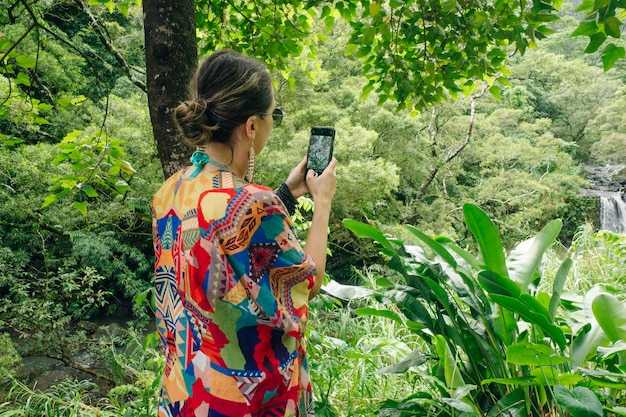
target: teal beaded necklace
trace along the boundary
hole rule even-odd
[[[188,176],[191,178],[195,178],[200,172],[207,163],[211,163],[222,169],[227,171],[232,172],[230,168],[211,159],[208,154],[201,150],[196,150],[192,155],[190,159],[191,163],[197,168]]]

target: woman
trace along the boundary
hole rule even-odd
[[[153,202],[157,327],[167,354],[159,407],[159,416],[313,416],[311,387],[303,338],[308,314],[307,301],[318,293],[325,272],[328,220],[336,183],[336,159],[318,176],[311,170],[305,173],[306,158],[300,162],[277,191],[252,183],[255,156],[263,149],[274,124],[279,124],[284,113],[277,111],[270,75],[262,64],[230,50],[222,50],[211,55],[200,65],[191,83],[191,98],[176,109],[175,119],[182,135],[196,150],[191,159],[193,164],[169,178],[155,195]],[[295,199],[310,192],[316,205],[309,234],[303,249],[296,238],[286,205],[293,207]]]

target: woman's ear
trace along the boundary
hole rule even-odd
[[[256,124],[258,120],[256,115],[251,115],[247,120],[245,124],[245,133],[248,138],[253,139],[255,139],[254,138],[256,134]]]

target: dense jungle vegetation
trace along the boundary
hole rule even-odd
[[[626,61],[624,57],[624,1],[454,2],[286,1],[280,9],[274,1],[195,2],[199,54],[227,45],[265,60],[274,73],[277,100],[287,115],[257,162],[256,182],[277,187],[304,154],[311,125],[333,125],[337,130],[338,188],[331,219],[327,292],[312,302],[308,334],[317,412],[321,416],[501,416],[583,416],[626,415],[626,236],[598,230],[599,202],[581,192],[590,186],[586,167],[625,164],[626,149]],[[155,416],[162,360],[153,327],[151,197],[176,161],[162,150],[151,117],[141,2],[64,0],[2,1],[0,49],[0,416]],[[304,197],[294,221],[303,238],[314,206]],[[53,365],[43,370],[33,367],[33,358],[47,358]],[[624,169],[612,181],[626,184]],[[416,56],[421,41],[429,54]]]

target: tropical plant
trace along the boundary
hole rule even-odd
[[[546,251],[555,241],[561,229],[560,220],[551,221],[534,237],[518,245],[507,257],[496,229],[485,213],[473,204],[463,206],[465,221],[480,250],[480,257],[475,257],[449,239],[441,237],[431,238],[410,225],[404,227],[424,246],[411,246],[387,237],[370,225],[346,219],[343,223],[358,236],[373,239],[392,270],[400,274],[396,279],[383,278],[378,281],[377,298],[400,308],[401,316],[392,309],[360,309],[357,314],[380,315],[404,324],[426,343],[425,349],[415,351],[404,360],[385,369],[390,372],[401,372],[411,367],[418,370],[428,387],[401,401],[386,402],[381,405],[380,414],[397,416],[424,413],[439,415],[507,415],[511,416],[548,415],[565,410],[572,416],[601,416],[605,407],[619,411],[623,400],[603,390],[612,381],[617,387],[623,384],[624,372],[616,366],[603,368],[611,374],[593,374],[603,367],[601,360],[594,362],[595,372],[576,367],[596,356],[593,347],[620,343],[621,317],[603,313],[601,306],[610,305],[612,314],[625,307],[604,291],[589,299],[597,305],[592,314],[602,324],[594,327],[589,316],[574,327],[558,315],[561,304],[572,305],[561,300],[562,290],[572,264],[569,258],[564,259],[553,278],[552,294],[536,290],[542,279],[541,261]],[[612,361],[623,352],[613,346],[609,350]],[[596,384],[595,377],[604,382]]]

